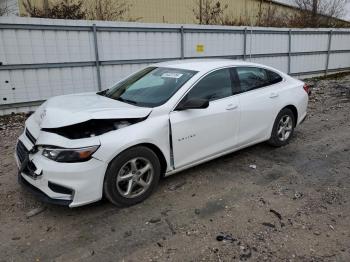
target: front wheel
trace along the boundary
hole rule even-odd
[[[137,146],[129,149],[123,152],[114,159],[111,162],[107,170],[104,183],[104,193],[108,200],[117,206],[123,207],[124,206],[130,206],[141,202],[150,196],[153,191],[157,186],[160,176],[160,163],[156,154],[149,148],[141,146]]]
[[[271,137],[268,142],[269,144],[273,146],[280,147],[285,145],[288,144],[294,132],[295,122],[296,121],[293,113],[290,109],[286,108],[282,110],[281,110],[279,114],[277,115],[273,128],[271,135]]]

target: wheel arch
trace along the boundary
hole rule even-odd
[[[286,106],[279,111],[282,111],[284,109],[290,109],[292,112],[294,116],[295,120],[294,126],[295,128],[298,122],[298,111],[296,107],[293,105],[291,104]]]
[[[163,153],[159,147],[151,143],[142,143],[134,146],[132,147],[139,146],[143,146],[148,148],[152,150],[157,156],[160,162],[161,168],[161,176],[163,177],[166,172],[167,168],[167,162],[165,157]]]
[[[147,142],[143,142],[145,143],[138,143],[126,148],[113,157],[109,162],[108,165],[109,166],[115,158],[116,158],[121,154],[130,149],[135,147],[142,146],[147,148],[151,150],[155,153],[158,158],[160,162],[161,170],[161,176],[164,176],[165,172],[166,173],[168,165],[164,154],[160,148],[154,144]]]

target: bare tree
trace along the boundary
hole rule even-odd
[[[105,20],[114,21],[118,20],[127,21],[136,21],[142,18],[131,18],[129,14],[132,4],[131,4],[124,0],[102,0],[96,1],[86,1],[87,14],[89,19],[98,20]]]
[[[129,15],[129,12],[132,5],[123,0],[101,0],[97,1],[93,0],[63,0],[52,2],[46,0],[41,4],[39,6],[35,0],[23,0],[23,5],[28,15],[32,17],[67,19],[81,19],[104,20],[108,20],[113,21],[117,20],[130,21],[136,21],[141,18],[136,18],[132,19]]]
[[[2,3],[0,3],[0,16],[3,16],[8,14],[8,7]]]
[[[17,2],[11,2],[7,0],[0,0],[0,16],[4,16],[12,14],[15,14],[17,12],[16,3]]]
[[[288,13],[278,9],[276,5],[275,5],[270,1],[266,2],[266,3],[261,0],[259,6],[259,10],[256,22],[253,20],[251,16],[247,15],[239,18],[240,19],[234,18],[234,15],[229,16],[225,15],[222,21],[222,25],[248,26],[252,26],[253,25],[257,26],[272,27],[289,27],[289,17]]]
[[[47,0],[43,0],[43,10],[45,15],[47,16],[49,12],[49,1]]]
[[[324,26],[331,26],[332,22],[337,18],[342,18],[345,14],[346,6],[349,0],[294,0],[297,5],[301,11],[299,15],[295,18],[301,21],[310,26],[317,27],[321,25]]]
[[[289,25],[289,17],[287,13],[279,11],[276,6],[269,5],[265,10],[261,10],[259,16],[259,18],[256,25],[258,26],[271,27],[288,27]]]
[[[231,14],[229,15],[225,15],[222,19],[221,23],[222,25],[233,26],[245,26],[250,25],[250,21],[245,17],[241,17],[237,18],[233,15]]]
[[[345,15],[346,11],[346,6],[349,2],[349,0],[294,0],[298,7],[302,10],[308,11],[312,11],[313,14],[320,14],[336,18],[341,18]]]
[[[28,16],[35,17],[39,17],[44,16],[44,14],[43,10],[39,7],[34,4],[31,0],[24,0],[22,4],[24,8],[28,15]]]
[[[196,20],[197,20],[202,24],[222,24],[222,22],[225,18],[224,17],[224,12],[228,7],[228,5],[221,6],[223,5],[219,2],[221,1],[207,0],[196,0],[195,4],[195,8],[193,9],[193,13],[195,16]]]
[[[79,0],[72,2],[68,0],[63,0],[54,4],[49,5],[48,1],[42,6],[37,6],[30,0],[24,0],[23,5],[25,9],[29,16],[34,17],[48,18],[61,19],[86,19],[86,14],[83,8],[83,1]]]
[[[346,6],[350,1],[348,0],[334,0],[330,1],[325,1],[325,3],[323,5],[323,10],[320,11],[325,13],[324,14],[330,17],[338,18],[342,18],[345,16],[346,12]]]

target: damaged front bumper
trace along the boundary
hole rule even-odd
[[[21,173],[18,173],[18,183],[22,186],[27,190],[33,194],[37,199],[43,202],[53,204],[65,206],[70,206],[70,205],[72,202],[72,200],[55,199],[50,197],[47,195],[42,191],[30,183],[23,177]]]
[[[107,164],[100,160],[93,158],[85,162],[73,163],[59,163],[42,156],[41,151],[37,152],[33,151],[34,142],[29,132],[24,132],[19,138],[17,143],[15,156],[17,164],[19,168],[18,180],[23,185],[42,201],[72,207],[80,206],[100,200],[102,198],[103,180],[107,168]]]

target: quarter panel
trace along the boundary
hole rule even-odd
[[[276,116],[278,112],[278,104],[281,97],[274,98],[270,98],[270,93],[277,92],[281,88],[280,84],[272,86],[258,89],[243,93],[239,96],[241,109],[241,115],[239,129],[238,142],[238,146],[243,146],[254,142],[268,139],[270,135],[270,128],[273,124]]]
[[[297,109],[298,114],[297,125],[303,120],[307,113],[308,101],[308,96],[304,89],[303,88],[304,83],[298,80],[297,80],[292,79],[286,86],[284,86],[280,93],[281,101],[280,105],[279,106],[280,110],[287,106],[292,105],[296,107]]]

